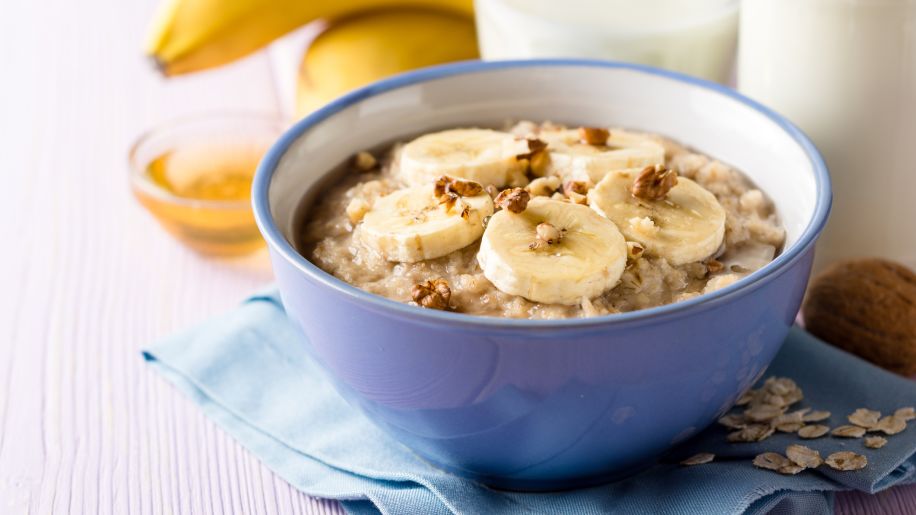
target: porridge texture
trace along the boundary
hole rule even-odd
[[[360,152],[339,181],[318,195],[299,228],[298,250],[321,269],[363,290],[402,302],[476,315],[517,318],[550,319],[593,316],[637,310],[685,300],[726,286],[770,262],[783,246],[784,232],[770,200],[739,171],[661,136],[609,128],[571,128],[545,123],[520,122],[503,131],[464,129],[430,134],[375,155]]]

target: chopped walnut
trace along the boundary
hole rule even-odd
[[[367,172],[375,169],[378,165],[378,160],[370,153],[366,151],[359,151],[354,157],[354,165],[359,171]]]
[[[531,174],[537,177],[542,177],[547,174],[547,173],[550,168],[550,154],[546,151],[541,151],[532,155],[532,156],[529,160],[529,170]]]
[[[447,281],[441,278],[430,280],[423,284],[414,285],[411,291],[411,297],[420,306],[431,309],[446,310],[450,308],[451,291]]]
[[[588,205],[588,197],[585,195],[571,191],[565,194],[569,201],[575,204]]]
[[[677,183],[677,174],[674,170],[670,170],[661,165],[653,165],[643,169],[637,177],[631,188],[631,193],[635,198],[645,200],[659,200],[664,198],[668,193]]]
[[[459,197],[457,194],[449,192],[438,196],[439,204],[445,206],[447,212],[450,212],[458,202]]]
[[[521,188],[513,188],[504,190],[498,194],[494,201],[497,207],[506,209],[513,213],[520,213],[525,210],[530,199],[530,194],[525,190]]]
[[[606,129],[602,128],[584,127],[579,127],[579,133],[580,141],[585,144],[596,146],[602,146],[606,145],[607,141],[610,136],[610,132]]]
[[[468,197],[480,195],[484,190],[483,186],[476,182],[459,179],[447,176],[443,176],[436,180],[435,185],[434,194],[441,199],[442,196],[451,193],[461,197]]]
[[[590,186],[588,182],[579,180],[568,180],[564,181],[562,186],[564,194],[569,195],[571,192],[583,195],[587,194]]]
[[[566,231],[565,229],[558,229],[553,225],[546,222],[542,222],[536,226],[536,241],[529,245],[529,249],[533,250],[558,243],[560,242],[565,235]]]
[[[529,152],[526,154],[522,154],[516,157],[523,158],[530,158],[534,154],[542,151],[546,149],[548,145],[546,142],[537,138],[527,138],[526,140]]]
[[[719,261],[715,259],[709,259],[706,263],[707,269],[710,274],[717,273],[725,269],[724,264]]]
[[[470,217],[470,206],[464,204],[460,213],[460,217],[466,221],[469,221]]]
[[[540,177],[546,174],[548,168],[550,163],[549,153],[546,151],[548,144],[542,140],[530,137],[525,139],[528,152],[516,155],[516,159],[523,161],[527,161],[527,169],[534,175]]]
[[[459,201],[460,197],[481,195],[484,191],[484,187],[475,182],[457,179],[446,176],[441,176],[435,183],[434,194],[438,199],[440,204],[444,206],[449,213],[455,206],[460,204],[461,209],[460,215],[464,220],[469,220],[470,207]]]

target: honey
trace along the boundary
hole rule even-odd
[[[248,142],[226,141],[218,143],[206,142],[190,143],[153,156],[134,182],[134,192],[139,200],[171,234],[194,250],[207,255],[229,256],[246,254],[263,247],[263,242],[255,223],[250,203],[251,184],[257,166],[267,149],[267,142]]]

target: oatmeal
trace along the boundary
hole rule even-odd
[[[319,195],[299,229],[297,249],[323,270],[370,293],[428,308],[487,316],[542,319],[584,317],[631,311],[682,301],[727,286],[771,261],[783,246],[784,232],[771,201],[738,170],[665,138],[618,129],[576,128],[521,122],[507,131],[460,129],[429,134],[376,155],[360,151],[341,180]]]

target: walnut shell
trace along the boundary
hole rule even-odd
[[[803,310],[806,329],[823,340],[893,372],[907,376],[916,374],[916,273],[899,264],[881,259],[865,259],[836,263],[819,275],[810,286]]]

